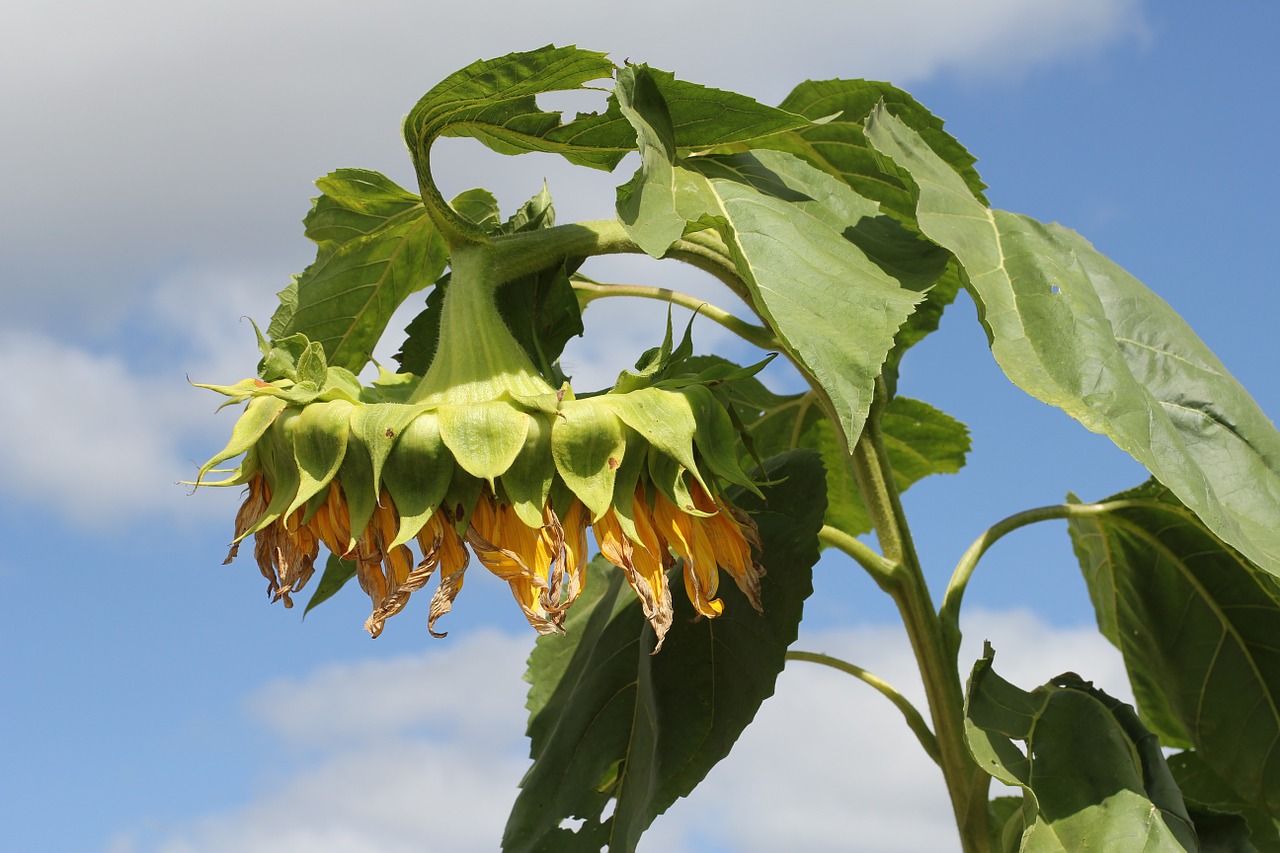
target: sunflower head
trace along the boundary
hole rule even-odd
[[[424,379],[387,374],[365,387],[348,371],[326,365],[323,349],[299,335],[264,348],[263,375],[231,386],[207,386],[246,406],[226,447],[200,469],[197,485],[246,486],[229,561],[249,536],[270,596],[288,606],[313,574],[320,544],[341,561],[339,570],[355,577],[373,605],[366,627],[373,636],[440,570],[427,618],[430,633],[460,592],[471,555],[507,585],[530,624],[540,633],[559,632],[585,581],[588,527],[603,556],[623,571],[661,642],[673,618],[668,572],[681,560],[685,590],[700,616],[717,617],[725,605],[716,595],[722,569],[760,610],[758,539],[752,520],[726,501],[724,484],[756,489],[740,465],[736,427],[716,389],[756,370],[690,360],[688,337],[675,349],[668,338],[606,392],[577,399],[567,385],[555,392],[510,345],[502,363],[490,365],[483,374],[436,359]],[[239,465],[218,482],[207,481],[218,465],[239,456]],[[441,338],[440,355],[456,360],[469,351]],[[492,356],[498,348],[471,341]]]

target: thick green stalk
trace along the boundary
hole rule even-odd
[[[450,246],[451,279],[443,301],[437,351],[430,368],[411,397],[411,402],[433,402],[447,393],[451,402],[478,402],[496,399],[506,394],[522,399],[554,394],[556,390],[541,380],[533,363],[503,321],[495,300],[499,286],[520,276],[551,268],[574,257],[638,250],[616,220],[602,220],[496,238],[486,242],[452,242]]]
[[[964,697],[955,654],[948,652],[939,616],[934,608],[893,478],[879,424],[886,398],[880,381],[864,430],[851,451],[853,471],[876,532],[884,559],[901,566],[894,583],[885,586],[899,608],[921,673],[938,748],[939,759],[952,804],[964,853],[984,853],[989,849],[988,824],[988,794],[990,778],[975,762],[966,746],[964,724]]]
[[[495,300],[495,293],[503,280],[495,272],[491,247],[484,245],[454,246],[451,260],[452,278],[443,300],[437,350],[431,366],[410,398],[411,402],[433,402],[447,394],[451,402],[480,402],[497,399],[508,393],[517,397],[533,397],[556,392],[540,378],[535,367],[502,319]]]

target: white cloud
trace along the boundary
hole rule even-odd
[[[229,434],[234,414],[210,415],[224,398],[188,385],[187,375],[194,381],[230,383],[252,373],[257,357],[252,328],[239,317],[256,306],[260,320],[269,314],[273,291],[253,275],[207,273],[177,276],[162,283],[129,321],[145,332],[127,335],[133,358],[67,343],[37,332],[0,328],[0,373],[12,379],[10,402],[0,409],[0,464],[7,473],[0,487],[14,501],[48,507],[73,524],[97,529],[142,512],[182,516],[228,513],[230,494],[186,499],[187,488],[176,484],[193,476],[199,463],[219,449]]]
[[[105,6],[71,1],[39,3],[19,1],[0,10],[0,93],[10,127],[0,168],[9,202],[0,213],[0,257],[5,258],[0,298],[24,309],[81,311],[82,322],[111,322],[123,297],[138,295],[141,279],[179,264],[224,262],[228,256],[253,263],[306,254],[296,228],[315,176],[342,165],[383,169],[404,182],[412,179],[396,125],[418,97],[438,79],[475,59],[553,42],[578,44],[671,69],[687,79],[740,90],[774,102],[803,78],[868,76],[908,83],[942,73],[1012,76],[1024,68],[1078,57],[1142,33],[1141,0],[986,0],[962,4],[931,0],[891,4],[800,0],[770,14],[727,13],[713,4],[654,2],[622,23],[584,0],[562,0],[553,6],[511,5],[478,26],[470,6],[372,0],[354,14],[346,4],[231,0],[178,4],[133,0]],[[491,184],[475,153],[455,165]],[[532,181],[521,179],[519,193],[536,190]],[[34,279],[57,284],[43,288],[25,286]]]
[[[480,633],[412,658],[330,667],[303,681],[272,684],[250,699],[250,709],[286,748],[309,756],[292,776],[277,778],[247,807],[180,826],[152,849],[172,853],[291,851],[354,853],[424,849],[494,850],[525,766],[523,667],[532,638]],[[714,838],[724,849],[838,851],[856,848],[883,851],[940,851],[957,847],[947,799],[939,776],[889,704],[863,683],[823,667],[793,663],[779,680],[777,695],[766,703],[733,752],[688,799],[680,801],[655,822],[640,849],[693,853],[706,847],[700,840]],[[1123,699],[1130,695],[1117,653],[1092,629],[1055,629],[1026,612],[970,614],[963,660],[976,658],[984,638],[994,641],[1000,674],[1028,689],[1069,668]],[[886,626],[804,633],[797,647],[830,653],[869,668],[919,703],[921,690],[903,631]],[[116,850],[143,850],[120,838]]]
[[[0,464],[6,472],[2,487],[16,500],[52,506],[75,522],[101,526],[134,511],[154,509],[163,501],[160,482],[176,493],[174,485],[185,473],[179,466],[172,426],[179,419],[172,396],[158,391],[159,385],[133,376],[119,358],[96,356],[80,348],[68,347],[41,335],[12,331],[0,339],[0,373],[10,378],[13,390],[6,405],[0,409]]]

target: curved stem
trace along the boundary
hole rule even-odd
[[[824,654],[801,651],[788,651],[785,659],[811,662],[827,666],[858,678],[872,687],[888,699],[902,714],[906,723],[931,759],[937,764],[941,763],[937,740],[919,711],[891,685],[868,671],[845,661]]]
[[[583,305],[600,298],[615,296],[628,296],[658,300],[685,307],[717,323],[752,344],[762,349],[777,349],[780,345],[776,337],[766,328],[751,324],[720,308],[696,297],[669,289],[651,286],[598,283],[576,278],[571,282]]]
[[[822,544],[836,548],[854,560],[865,569],[883,589],[888,584],[895,583],[901,570],[900,566],[886,559],[856,538],[830,525],[824,525],[819,532],[819,539]]]
[[[1145,503],[1140,500],[1119,500],[1094,504],[1065,504],[1040,507],[1016,513],[994,524],[975,539],[959,560],[947,587],[939,613],[939,617],[949,653],[953,655],[958,654],[961,637],[959,618],[962,600],[968,584],[982,556],[1001,538],[1022,527],[1043,521],[1089,517]]]

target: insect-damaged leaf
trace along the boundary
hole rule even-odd
[[[966,707],[966,735],[977,764],[1003,783],[1024,789],[1021,850],[1030,853],[1073,853],[1083,849],[1200,851],[1185,804],[1161,752],[1158,739],[1143,727],[1133,709],[1068,673],[1028,693],[1007,682],[992,670],[993,653],[989,646],[984,657],[977,662],[970,679]]]

